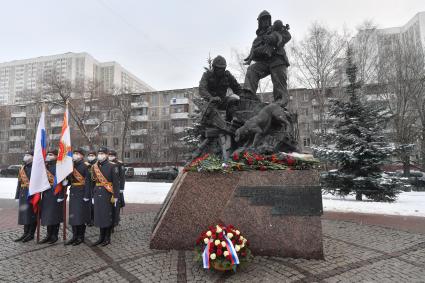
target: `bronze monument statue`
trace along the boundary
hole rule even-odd
[[[206,153],[213,153],[220,156],[226,161],[232,153],[236,151],[248,150],[262,154],[268,154],[282,151],[287,152],[297,151],[297,119],[296,114],[290,113],[286,108],[289,101],[287,86],[287,69],[289,62],[284,47],[291,38],[289,31],[289,25],[283,25],[282,21],[277,20],[271,25],[271,15],[266,11],[262,11],[258,17],[258,28],[256,32],[257,36],[253,42],[250,54],[245,60],[248,67],[243,89],[231,73],[226,69],[227,65],[225,58],[219,55],[213,60],[212,69],[208,69],[203,75],[199,85],[199,92],[202,102],[197,104],[201,112],[199,122],[202,128],[201,141],[198,148],[193,154],[194,158]],[[273,92],[274,102],[269,104],[261,101],[256,94],[259,81],[270,74],[273,85]],[[233,91],[234,95],[229,95],[229,89]]]

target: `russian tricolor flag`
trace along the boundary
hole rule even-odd
[[[32,169],[29,186],[29,195],[32,196],[31,202],[33,206],[34,212],[36,212],[38,207],[37,205],[40,198],[40,193],[50,188],[50,184],[48,179],[45,165],[46,147],[46,138],[45,117],[45,113],[43,108],[40,118],[37,129],[36,136],[34,144],[34,152]]]

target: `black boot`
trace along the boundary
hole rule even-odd
[[[57,242],[58,240],[58,236],[60,224],[55,224],[57,225],[53,225],[52,231],[52,235],[50,241],[47,243],[52,244],[53,244]]]
[[[111,235],[112,227],[110,227],[106,228],[106,230],[105,239],[101,245],[104,246],[106,246],[110,244],[111,240]]]
[[[73,242],[73,246],[76,246],[84,242],[83,229],[84,226],[85,228],[85,225],[81,225],[77,226],[77,237],[74,243]]]
[[[23,240],[27,237],[29,233],[29,229],[30,225],[24,225],[24,231],[22,235],[18,238],[14,240],[14,242],[18,242]]]
[[[53,225],[47,225],[47,233],[46,237],[42,239],[39,243],[39,244],[43,244],[49,242],[51,239],[52,235],[52,231]]]
[[[96,246],[104,242],[105,238],[106,230],[108,228],[100,228],[100,233],[98,241],[97,241],[91,246]]]
[[[70,245],[72,244],[77,240],[78,236],[78,226],[73,225],[72,228],[72,232],[73,234],[71,239],[64,244],[66,245]]]
[[[29,232],[27,236],[21,241],[24,243],[30,241],[34,239],[34,237],[36,230],[37,224],[35,223],[29,225]]]

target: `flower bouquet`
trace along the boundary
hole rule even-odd
[[[204,156],[194,159],[189,165],[184,168],[185,172],[191,171],[192,172],[212,172],[216,171],[227,172],[235,171],[258,170],[262,171],[273,170],[290,170],[307,169],[312,168],[318,164],[318,160],[314,159],[312,155],[306,154],[280,152],[269,155],[262,155],[246,151],[239,152],[234,152],[229,160],[224,161],[215,155],[205,154]]]
[[[232,270],[236,272],[236,268],[242,264],[246,263],[252,256],[250,249],[248,247],[249,243],[247,239],[243,237],[239,230],[231,225],[218,225],[214,226],[210,226],[208,231],[205,231],[201,233],[196,242],[195,252],[198,260],[202,261],[204,269],[212,269],[220,271],[227,271]]]

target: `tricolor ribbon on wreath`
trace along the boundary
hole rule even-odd
[[[227,236],[225,232],[223,230],[223,235],[226,246],[226,248],[230,255],[231,259],[231,264],[233,265],[237,265],[240,263],[239,260],[236,250],[233,244]],[[213,243],[213,239],[210,239],[204,250],[202,254],[203,264],[203,268],[205,269],[209,269],[210,267],[210,247]]]

